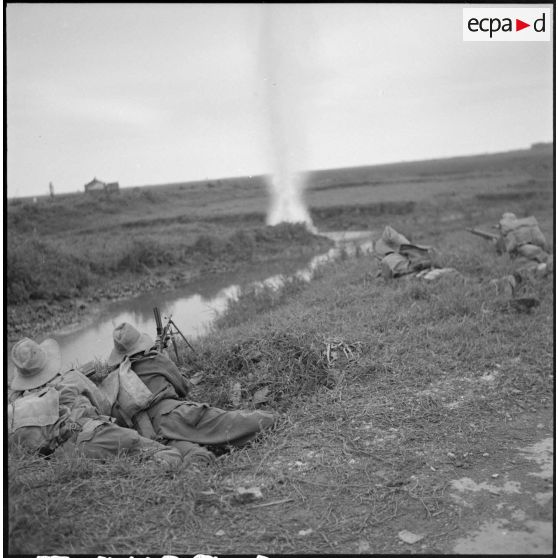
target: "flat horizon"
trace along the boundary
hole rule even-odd
[[[93,176],[125,184],[178,182],[266,174],[286,176],[297,171],[376,165],[506,151],[554,137],[553,41],[469,42],[463,38],[464,9],[467,4],[14,4],[5,6],[6,77],[7,189],[11,197],[46,195],[52,182],[55,193],[74,191]]]
[[[337,170],[363,168],[370,168],[395,165],[401,165],[433,161],[447,160],[472,157],[487,156],[516,152],[517,151],[531,151],[535,145],[547,146],[549,147],[554,145],[554,140],[533,142],[530,146],[487,152],[481,152],[429,158],[391,161],[381,163],[365,164],[324,168],[309,169],[301,172],[308,173],[325,172]],[[119,189],[146,188],[152,188],[169,186],[194,184],[212,181],[267,177],[272,175],[272,173],[258,173],[256,174],[249,174],[225,176],[218,176],[196,179],[179,180],[170,182],[150,183],[126,185],[119,184]],[[18,199],[49,198],[51,194],[47,193],[23,196],[10,196],[5,192],[7,200],[11,200]],[[72,195],[84,193],[83,187],[86,181],[78,189],[74,190],[55,193],[55,197],[59,196]],[[95,177],[101,180],[105,181],[103,178]],[[114,181],[118,182],[118,178]]]

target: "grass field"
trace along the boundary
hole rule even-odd
[[[170,266],[183,268],[189,275],[213,265],[227,255],[242,261],[255,252],[261,258],[273,251],[266,240],[267,233],[256,232],[264,226],[269,201],[263,176],[243,178],[152,187],[122,189],[119,193],[108,195],[75,194],[38,198],[36,203],[29,199],[12,199],[7,206],[8,241],[7,246],[8,268],[7,284],[9,304],[25,304],[35,300],[51,302],[79,296],[83,297],[114,282],[131,281],[153,271],[167,274]],[[508,198],[527,196],[538,199],[548,198],[551,170],[550,151],[534,149],[493,155],[315,172],[308,174],[307,200],[316,226],[326,230],[377,227],[378,218],[384,221],[413,212],[419,203],[436,208],[459,207],[472,196],[482,196],[488,187],[495,197],[489,204]],[[290,235],[278,234],[278,241],[294,250],[302,243],[292,243]]]
[[[322,269],[310,284],[292,282],[284,293],[247,293],[198,345],[196,357],[185,347],[181,348],[187,370],[201,365],[206,372],[192,398],[229,409],[232,384],[241,383],[242,407],[251,408],[256,391],[268,388],[268,402],[257,404],[280,415],[278,427],[252,446],[223,455],[207,470],[182,469],[163,473],[155,467],[121,458],[102,464],[80,460],[45,461],[13,450],[8,452],[9,553],[187,554],[298,553],[452,553],[457,538],[466,535],[486,518],[505,517],[510,530],[521,524],[517,511],[538,522],[552,521],[552,499],[537,507],[527,493],[477,495],[473,508],[458,501],[451,486],[461,476],[494,483],[515,481],[521,464],[516,447],[552,433],[554,370],[554,275],[522,282],[519,295],[536,297],[540,304],[530,312],[519,312],[489,282],[513,271],[515,264],[506,255],[498,256],[491,244],[464,231],[469,226],[491,227],[505,210],[536,217],[553,250],[554,227],[552,153],[530,150],[519,153],[316,173],[307,197],[318,228],[380,229],[387,223],[415,241],[435,245],[442,255],[442,263],[461,272],[430,283],[411,278],[386,281],[378,277],[378,262],[366,255],[341,259]],[[245,184],[204,186],[211,195],[195,209],[199,228],[243,223],[241,210],[259,216],[266,203],[260,187]],[[182,185],[148,191],[159,197],[149,218],[128,204],[116,216],[119,231],[151,230],[148,221],[161,225],[172,204],[177,228],[180,220],[177,204]],[[259,486],[263,499],[239,505],[232,496],[239,487]],[[544,478],[530,477],[537,495],[553,488]],[[422,534],[416,546],[401,542],[401,530]],[[46,237],[61,238],[66,231],[50,231],[49,217],[42,221]],[[84,230],[95,225],[83,219]]]

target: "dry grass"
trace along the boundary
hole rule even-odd
[[[128,458],[116,458],[102,463],[81,458],[66,458],[48,461],[32,457],[12,448],[8,463],[10,554],[56,553],[63,549],[64,553],[95,553],[100,549],[109,553],[145,550],[156,551],[165,547],[165,540],[171,540],[175,526],[196,524],[197,520],[194,513],[195,495],[203,485],[202,474],[193,469],[162,472],[157,466]]]
[[[498,444],[489,434],[496,423],[551,403],[553,381],[552,284],[549,278],[534,285],[542,304],[530,314],[508,312],[488,288],[488,280],[508,271],[509,261],[495,257],[488,247],[469,257],[475,239],[451,260],[466,276],[460,281],[443,280],[430,284],[411,279],[386,283],[375,277],[376,263],[369,258],[348,259],[331,267],[291,301],[234,328],[221,330],[204,341],[199,357],[206,372],[194,398],[229,407],[231,382],[242,384],[242,407],[251,407],[250,397],[265,385],[271,400],[263,405],[281,414],[279,426],[255,445],[222,456],[213,469],[193,474],[189,469],[166,475],[150,466],[123,459],[104,464],[28,461],[10,457],[10,538],[12,551],[128,553],[132,552],[198,553],[317,553],[356,552],[360,541],[366,540],[374,553],[398,551],[390,534],[411,525],[437,525],[441,534],[458,521],[457,511],[445,491],[456,467],[472,467]],[[234,488],[260,486],[264,500],[238,506],[232,498]],[[341,350],[336,359],[327,358],[327,345],[358,347],[348,357]]]
[[[213,486],[218,498],[227,495],[226,482],[263,486],[266,502],[289,500],[280,506],[234,509],[234,518],[225,511],[207,513],[200,546],[220,552],[357,552],[360,539],[368,541],[373,552],[397,552],[394,533],[413,524],[447,533],[458,522],[458,512],[445,490],[456,469],[475,467],[487,451],[497,452],[498,442],[489,436],[496,424],[553,404],[552,280],[548,278],[533,285],[542,305],[530,315],[511,312],[489,289],[489,279],[509,272],[510,261],[496,257],[487,244],[477,247],[473,238],[450,260],[466,277],[457,281],[446,278],[430,285],[413,279],[385,283],[375,278],[375,262],[362,258],[334,268],[289,304],[238,329],[221,332],[222,340],[209,341],[206,350],[215,355],[228,374],[210,373],[197,396],[226,404],[229,382],[240,382],[249,407],[249,395],[263,384],[269,386],[273,408],[287,411],[280,429],[260,447],[226,456]],[[354,360],[342,359],[327,367],[323,352],[328,338],[363,347]],[[305,379],[291,374],[302,361],[307,372]],[[314,382],[311,390],[305,389],[318,373],[334,382]],[[214,534],[221,529],[228,535],[225,543]],[[246,338],[245,344],[231,344],[231,338]],[[193,553],[194,549],[177,541],[177,547]],[[314,530],[306,536],[297,534],[308,529]],[[281,349],[272,358],[273,347]],[[285,393],[291,406],[285,407]]]

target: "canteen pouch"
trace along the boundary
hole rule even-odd
[[[128,417],[132,418],[140,411],[147,408],[152,403],[153,395],[149,389],[131,368],[130,358],[126,358],[121,364],[118,373],[120,383],[118,393],[118,402],[121,409]]]

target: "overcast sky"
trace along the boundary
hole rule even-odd
[[[318,169],[489,152],[525,147],[536,141],[552,141],[552,42],[462,42],[462,4],[290,4],[266,6],[259,4],[7,4],[6,11],[8,196],[47,194],[50,181],[57,192],[78,191],[94,177],[131,186],[264,173],[273,170],[270,123],[282,122],[282,143],[301,168]]]

